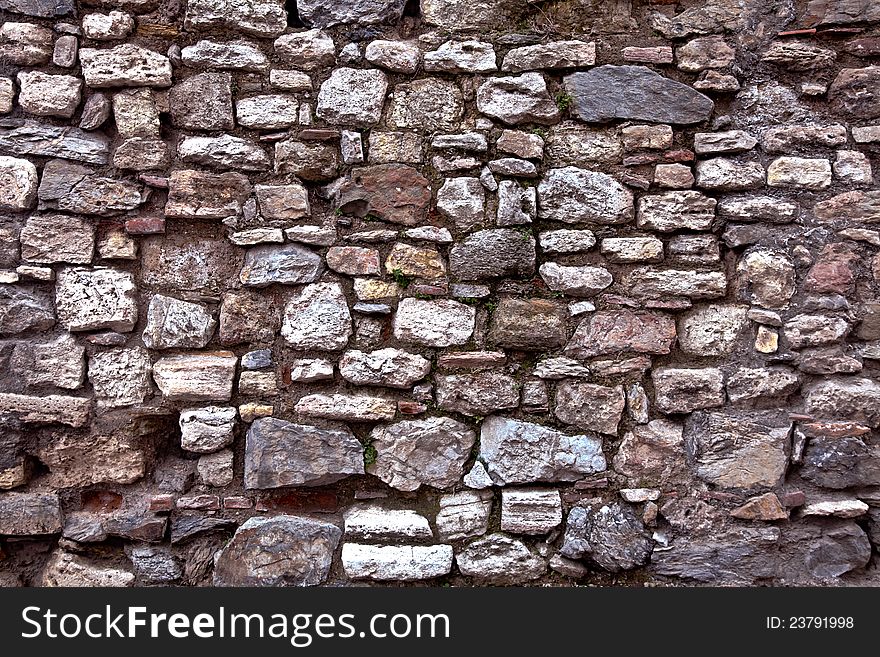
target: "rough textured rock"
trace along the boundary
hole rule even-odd
[[[701,356],[718,356],[730,354],[747,323],[746,317],[748,310],[746,306],[712,304],[696,308],[683,315],[679,321],[678,330],[678,341],[682,351]]]
[[[676,328],[673,320],[670,316],[660,313],[622,310],[617,312],[600,311],[587,317],[581,321],[566,347],[566,353],[576,358],[583,358],[627,351],[651,354],[669,354],[676,335]]]
[[[365,127],[377,124],[380,120],[388,84],[385,74],[377,70],[363,70],[346,68],[334,69],[329,79],[323,83],[319,91],[316,112],[317,116],[333,124],[349,125]]]
[[[485,463],[487,471],[496,485],[550,481],[573,481],[585,475],[603,471],[606,464],[600,440],[586,435],[568,435],[541,425],[495,416],[484,419],[481,427],[479,459]]]
[[[264,287],[273,284],[293,285],[313,282],[319,278],[323,268],[320,256],[311,250],[296,244],[289,244],[281,246],[269,245],[258,246],[248,249],[240,275],[241,284],[249,286]]]
[[[452,568],[453,558],[453,548],[448,545],[425,546],[365,545],[346,542],[342,549],[342,563],[347,575],[354,579],[367,579],[381,581],[409,581],[430,579],[448,574]]]
[[[346,380],[357,385],[370,385],[397,388],[410,388],[412,384],[428,375],[431,369],[430,361],[418,355],[392,348],[388,348],[367,353],[356,350],[345,352],[339,362],[339,370],[342,377]]]
[[[547,565],[545,561],[531,551],[519,540],[500,534],[494,534],[473,541],[455,555],[457,565],[461,573],[487,583],[500,584],[523,584],[538,578],[546,571]]]
[[[323,429],[314,426],[295,424],[275,418],[262,418],[254,421],[247,433],[245,456],[245,487],[253,489],[276,488],[286,486],[319,486],[333,483],[347,476],[364,473],[363,447],[354,435],[345,430]]]
[[[87,264],[92,261],[95,241],[95,226],[85,218],[62,215],[31,215],[22,228],[19,237],[22,258],[33,263],[46,264],[58,263]]]
[[[90,356],[88,368],[90,381],[97,397],[99,408],[106,407],[129,406],[142,403],[151,393],[150,377],[151,365],[149,355],[145,349],[138,347],[123,349],[114,349],[98,352]]]
[[[560,304],[550,301],[538,299],[502,299],[493,313],[490,325],[489,341],[498,346],[532,351],[561,346],[566,341],[565,310]]]
[[[172,81],[172,67],[168,58],[153,51],[133,44],[122,44],[109,49],[81,48],[79,54],[83,77],[86,85],[93,88],[150,86],[151,87],[169,87]]]
[[[562,502],[557,490],[507,489],[502,489],[501,530],[518,534],[546,534],[562,523]]]
[[[535,240],[531,234],[525,235],[513,229],[488,229],[475,232],[465,238],[450,250],[450,273],[461,280],[475,280],[507,276],[527,277],[535,272]]]
[[[440,537],[445,540],[453,540],[482,535],[488,531],[488,525],[492,504],[491,495],[474,491],[463,491],[449,495],[445,495],[440,498],[440,508],[436,517],[437,530]]]
[[[538,215],[541,219],[571,223],[589,222],[603,224],[615,224],[626,223],[632,219],[634,202],[632,193],[615,180],[606,174],[584,170],[576,167],[549,170],[538,186]]]
[[[128,272],[110,268],[64,268],[57,274],[55,301],[59,322],[70,331],[86,331],[105,328],[123,332],[132,331],[137,321],[136,288],[134,276]]]
[[[715,368],[683,368],[664,367],[654,369],[652,374],[655,390],[655,406],[664,413],[689,413],[697,409],[721,406],[724,402],[723,376],[721,371]]]
[[[204,348],[210,341],[217,326],[212,314],[205,306],[161,295],[155,295],[150,301],[147,311],[147,324],[142,335],[145,347],[153,349],[186,348]]]
[[[435,395],[438,408],[471,416],[484,416],[498,410],[518,407],[520,398],[519,387],[515,379],[500,371],[487,370],[483,372],[435,376]]]
[[[668,79],[643,66],[617,66],[605,65],[583,72],[575,73],[563,79],[566,89],[573,99],[573,109],[576,117],[589,122],[605,122],[615,119],[650,121],[661,123],[689,124],[701,122],[709,118],[715,106],[709,98],[685,85]]]
[[[388,164],[358,169],[350,179],[337,188],[335,200],[338,208],[344,212],[350,212],[358,216],[373,216],[384,221],[411,226],[420,224],[426,214],[431,198],[429,181],[416,170],[409,166],[398,164]]]
[[[642,426],[637,426],[625,435],[613,461],[614,470],[626,476],[635,484],[657,486],[666,485],[682,477],[685,469],[685,450],[682,425],[665,419],[655,419]]]
[[[366,470],[394,488],[405,491],[416,491],[423,485],[443,489],[453,486],[461,480],[465,463],[469,457],[476,438],[474,432],[465,425],[448,417],[436,417],[423,420],[412,420],[376,427],[370,434],[371,444],[376,453],[375,462],[367,466]]]
[[[282,317],[281,336],[293,347],[299,349],[315,349],[331,351],[339,350],[345,347],[352,332],[350,311],[340,285],[336,283],[315,283],[303,287],[291,297],[284,309]]]
[[[622,386],[611,387],[584,382],[564,381],[557,386],[555,400],[555,415],[561,421],[579,428],[605,434],[616,435],[625,404],[625,396]]]
[[[188,451],[199,453],[210,453],[215,452],[231,444],[234,439],[234,430],[237,413],[235,408],[229,407],[206,406],[201,408],[181,410],[179,424],[181,432],[181,447]]]
[[[522,123],[554,124],[559,120],[560,114],[556,105],[550,97],[544,78],[540,73],[525,73],[517,77],[498,77],[489,79],[480,86],[477,92],[477,106],[480,112],[499,119],[507,124],[516,125]]]
[[[62,519],[60,505],[57,495],[53,494],[6,492],[0,494],[0,534],[12,536],[42,535],[60,533],[62,528]]]
[[[444,347],[466,343],[470,338],[474,330],[475,320],[475,312],[474,308],[452,300],[441,300],[431,301],[408,298],[400,301],[394,320],[393,328],[395,337],[402,342],[437,347]]]
[[[164,357],[153,364],[153,379],[166,399],[192,401],[228,401],[232,395],[233,380],[236,368],[237,359],[231,352],[218,352]]]
[[[40,576],[39,585],[46,587],[125,587],[132,586],[135,578],[134,574],[127,570],[106,566],[100,566],[76,554],[59,549],[52,554]]]
[[[561,553],[568,558],[581,559],[588,557],[598,566],[611,572],[619,572],[646,564],[654,547],[643,524],[630,506],[617,502],[609,505],[601,505],[575,506],[569,511]]]
[[[325,581],[330,569],[332,557],[343,532],[334,524],[321,520],[297,516],[279,515],[268,517],[252,517],[242,524],[217,558],[214,569],[213,582],[215,586],[315,586]]]

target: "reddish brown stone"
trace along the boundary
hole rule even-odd
[[[128,234],[139,235],[160,234],[165,233],[166,227],[165,217],[153,216],[155,217],[139,217],[127,220],[125,223],[125,229]]]
[[[788,513],[783,506],[775,493],[771,492],[751,498],[746,503],[730,512],[731,517],[747,520],[759,520],[763,521],[782,520],[788,518]]]
[[[218,496],[214,495],[196,495],[182,497],[177,500],[176,507],[182,509],[205,510],[220,510],[220,500]]]
[[[782,494],[781,501],[785,507],[790,508],[798,507],[804,505],[806,501],[806,497],[804,491],[792,491]]]
[[[861,57],[867,57],[880,56],[880,37],[864,37],[850,41],[844,45],[844,50],[849,53]]]
[[[398,402],[398,411],[403,414],[408,415],[417,415],[427,411],[427,406],[421,403],[412,401],[402,400]]]
[[[161,494],[151,497],[148,506],[148,510],[154,512],[170,512],[174,506],[174,496],[170,494]]]
[[[255,510],[262,512],[274,511],[283,512],[328,513],[335,513],[338,509],[338,500],[335,492],[323,491],[292,491],[290,492],[262,495],[255,503]]]
[[[122,507],[123,501],[123,496],[117,493],[110,491],[84,491],[81,496],[81,502],[82,510],[90,512],[106,512],[118,510]]]
[[[841,243],[833,243],[825,246],[819,255],[817,261],[810,270],[805,281],[805,288],[808,292],[845,294],[852,285],[854,278],[854,267],[859,258],[854,248],[847,244]]]
[[[503,366],[506,362],[506,356],[504,352],[497,351],[493,352],[481,351],[475,351],[471,352],[452,352],[443,354],[438,358],[438,367],[452,369],[459,368],[466,369],[497,366]]]
[[[576,358],[586,358],[599,355],[632,352],[652,354],[668,354],[676,337],[675,321],[669,316],[659,313],[624,310],[618,311],[600,311],[581,321],[565,350],[567,355]]]
[[[623,159],[623,166],[627,167],[661,163],[690,162],[694,160],[695,156],[693,151],[686,149],[681,149],[673,151],[668,151],[661,153],[646,153],[630,156]]]
[[[414,295],[437,296],[445,296],[448,292],[448,288],[444,285],[414,284],[410,289]]]
[[[880,253],[873,258],[872,264],[872,272],[874,280],[876,284],[880,285]]]
[[[303,130],[299,134],[299,139],[306,141],[330,141],[340,139],[340,134],[339,130],[326,128],[308,128]]]
[[[163,176],[158,176],[146,174],[141,174],[138,178],[141,182],[148,186],[161,189],[168,189],[168,178]]]
[[[807,437],[827,437],[838,438],[864,435],[871,432],[871,428],[862,424],[854,422],[842,421],[838,422],[830,421],[816,421],[800,424],[799,427]]]
[[[350,179],[340,186],[336,199],[336,205],[342,212],[362,217],[371,215],[388,222],[412,226],[424,224],[432,196],[429,181],[414,168],[398,164],[389,164],[357,169],[352,171]]]
[[[231,496],[223,499],[223,506],[227,509],[249,509],[253,507],[253,503],[250,498],[242,496]]]

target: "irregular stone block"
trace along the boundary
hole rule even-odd
[[[346,538],[351,538],[367,540],[422,539],[433,539],[433,534],[427,519],[415,511],[387,509],[376,505],[350,507],[344,514]]]
[[[122,332],[132,331],[137,321],[136,287],[134,277],[131,273],[111,268],[64,268],[58,272],[55,289],[55,303],[59,321],[70,331],[88,331],[98,329],[110,329]]]
[[[237,359],[231,352],[217,352],[165,357],[153,364],[153,377],[165,398],[171,401],[181,400],[190,401],[230,401],[232,394],[233,381],[236,369]]]
[[[389,127],[399,129],[415,129],[426,132],[456,130],[463,115],[464,106],[462,94],[458,86],[450,81],[433,78],[426,78],[396,85],[386,115],[386,123]]]
[[[396,413],[397,407],[394,400],[357,394],[311,394],[303,397],[295,404],[295,411],[305,416],[355,422],[364,422],[387,421],[393,419]]]
[[[0,534],[8,536],[20,536],[47,535],[60,533],[62,529],[62,518],[59,498],[57,494],[5,492],[0,494]]]
[[[631,506],[618,502],[605,505],[577,505],[570,510],[567,519],[563,545],[560,551],[564,556],[574,559],[590,558],[596,565],[610,572],[618,572],[632,569],[648,563],[653,547],[653,542],[642,522],[635,514]]]
[[[351,314],[341,287],[338,283],[314,283],[303,287],[291,297],[283,311],[281,331],[282,337],[294,348],[305,350],[314,349],[334,351],[343,349],[347,344],[352,332]]]
[[[219,219],[236,216],[241,213],[243,204],[253,191],[246,176],[236,173],[211,174],[193,170],[180,170],[172,172],[169,178],[169,190],[164,212],[166,217],[186,218]]]
[[[616,436],[618,427],[625,405],[625,396],[622,386],[612,387],[583,382],[563,381],[557,385],[555,400],[555,416],[563,422],[583,429]]]
[[[461,573],[487,583],[500,584],[522,584],[539,578],[546,572],[547,564],[543,559],[533,553],[519,540],[500,534],[493,534],[473,541],[456,554],[456,562]]]
[[[287,17],[283,0],[188,0],[184,22],[184,27],[189,30],[225,28],[259,37],[274,37],[284,32],[287,26]]]
[[[0,210],[23,211],[33,207],[37,199],[38,176],[36,167],[30,162],[26,160],[12,157],[0,156]]]
[[[143,335],[144,345],[151,349],[190,348],[203,348],[210,342],[217,324],[210,311],[203,305],[161,295],[153,295],[147,310],[147,323]]]
[[[534,237],[530,233],[525,235],[513,229],[486,229],[468,235],[450,250],[450,273],[460,280],[475,280],[508,276],[527,277],[534,274],[536,254]]]
[[[388,80],[383,72],[373,69],[364,70],[349,68],[339,68],[333,70],[330,77],[322,84],[318,95],[316,112],[317,116],[332,124],[368,127],[379,123],[381,116],[388,85]]]
[[[397,388],[409,388],[417,381],[421,380],[431,372],[431,362],[421,356],[393,348],[386,348],[368,353],[355,350],[345,352],[339,362],[339,372],[344,379],[356,385],[370,385]]]
[[[629,351],[638,353],[657,354],[669,354],[676,335],[675,322],[670,316],[659,313],[640,311],[620,310],[618,311],[600,311],[590,315],[582,320],[565,349],[566,354],[576,358],[586,358]]]
[[[456,493],[441,496],[439,503],[440,507],[435,520],[439,537],[444,540],[453,540],[482,535],[486,533],[492,506],[492,495],[486,492],[466,491]]]
[[[629,222],[633,216],[633,194],[616,180],[603,173],[584,170],[576,167],[567,167],[559,169],[552,169],[546,173],[538,187],[538,215],[541,219],[571,223],[589,222],[601,224],[620,224]]]
[[[130,406],[143,403],[152,392],[150,381],[151,362],[148,352],[140,347],[122,349],[111,349],[92,354],[89,358],[89,370],[88,375],[96,396],[99,408]]]
[[[664,413],[689,413],[695,410],[720,406],[724,404],[723,372],[715,368],[685,368],[661,367],[653,370],[652,374],[655,390],[655,406]]]
[[[39,396],[31,396],[12,393],[0,393],[0,413],[10,413],[16,415],[23,423],[44,424],[58,423],[68,425],[76,428],[84,426],[88,422],[91,408],[91,400],[87,398],[57,395]]]
[[[519,534],[547,534],[562,523],[562,502],[558,490],[516,489],[502,489],[501,524],[501,530]]]
[[[188,451],[202,454],[215,452],[233,443],[237,412],[234,407],[226,407],[209,406],[201,408],[181,410],[179,424],[181,431],[181,447]]]
[[[544,78],[540,73],[525,73],[517,77],[498,77],[488,79],[478,87],[476,99],[478,111],[512,125],[524,123],[535,123],[551,125],[559,121],[560,113],[554,101],[550,98]]]
[[[413,298],[407,298],[400,301],[394,320],[393,327],[395,338],[401,341],[435,347],[445,347],[467,343],[474,331],[476,312],[473,307],[449,299],[431,300],[421,300]]]
[[[195,130],[230,130],[234,128],[234,122],[232,100],[232,76],[225,72],[211,72],[193,75],[176,84],[169,92],[169,100],[173,125],[179,128]]]
[[[82,72],[86,85],[93,88],[150,86],[155,87],[169,87],[172,82],[172,67],[168,58],[153,51],[127,42],[109,49],[81,48],[79,54]]]
[[[335,201],[337,206],[342,212],[354,214],[361,217],[373,216],[384,221],[409,226],[419,225],[423,222],[432,198],[429,181],[414,168],[401,164],[387,164],[355,169],[350,178],[336,188]]]
[[[51,126],[27,120],[22,126],[9,129],[0,129],[0,147],[5,152],[17,155],[26,155],[46,157],[56,157],[101,165],[108,164],[110,149],[110,140],[102,134],[87,133],[77,128]],[[12,164],[7,162],[6,166]]]
[[[490,370],[481,372],[450,375],[434,375],[436,400],[438,408],[457,412],[471,416],[484,416],[498,410],[516,408],[519,404],[519,386],[514,378],[501,371]]]

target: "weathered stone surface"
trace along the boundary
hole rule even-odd
[[[5,492],[0,494],[0,535],[17,536],[46,535],[60,533],[62,528],[62,518],[59,500],[57,494]]]
[[[502,490],[501,525],[501,530],[519,534],[546,534],[562,523],[562,503],[559,492],[555,490],[545,490],[522,488],[506,488]]]
[[[765,170],[759,162],[750,162],[718,157],[698,162],[696,168],[696,185],[704,189],[726,191],[733,191],[753,189],[763,186],[765,181]]]
[[[172,81],[172,68],[168,58],[153,51],[133,44],[122,44],[109,49],[81,48],[79,54],[82,72],[86,85],[93,88],[150,86],[155,87],[169,87]]]
[[[64,334],[52,340],[38,343],[21,342],[15,346],[10,363],[12,370],[23,377],[27,385],[32,386],[48,385],[72,390],[78,388],[83,384],[85,372],[84,347],[78,344],[75,338],[69,334]]]
[[[98,407],[121,407],[141,404],[153,392],[150,383],[151,364],[148,352],[139,347],[120,349],[112,349],[95,353],[89,357],[89,378],[98,401]]]
[[[17,155],[28,155],[50,157],[57,157],[95,164],[107,164],[111,145],[109,141],[103,134],[91,134],[73,127],[59,127],[28,121],[19,127],[0,130],[0,146],[5,152]],[[4,157],[5,167],[11,166],[14,162],[8,162]]]
[[[339,247],[331,247],[326,254],[326,261],[329,268],[339,273],[355,276],[363,276],[381,274],[379,252],[375,249],[356,247],[341,246]]]
[[[356,350],[345,352],[339,362],[340,373],[344,379],[356,385],[370,385],[397,388],[409,388],[417,381],[427,376],[431,368],[430,361],[420,356],[393,348],[387,348],[367,353]]]
[[[561,346],[567,340],[565,307],[560,304],[540,299],[524,299],[502,298],[492,316],[490,324],[489,341],[499,346],[531,351],[541,350]]]
[[[372,422],[393,419],[396,412],[396,405],[394,401],[383,397],[374,397],[358,394],[351,395],[341,394],[311,394],[303,397],[296,403],[295,410],[303,416],[355,422]]]
[[[633,214],[633,194],[618,182],[606,174],[572,167],[558,169],[552,169],[546,173],[538,187],[538,215],[541,219],[571,223],[589,222],[603,224],[619,224],[631,221]]]
[[[102,483],[109,484],[130,484],[144,477],[146,473],[146,458],[144,452],[132,441],[125,437],[96,435],[84,438],[61,433],[37,453],[38,457],[50,470],[50,484],[57,488],[71,488]]]
[[[263,343],[273,340],[280,326],[280,309],[273,304],[267,304],[264,297],[255,291],[245,290],[232,290],[223,295],[220,312],[218,337],[222,345],[232,345],[246,342]]]
[[[361,217],[372,216],[391,223],[413,226],[421,224],[425,217],[431,200],[430,182],[414,168],[401,164],[386,164],[357,169],[352,172],[352,176],[337,188],[335,198],[336,205],[342,212],[354,214]]]
[[[63,262],[74,264],[86,264],[91,262],[94,250],[95,228],[92,223],[82,218],[63,215],[34,215],[30,216],[20,232],[21,254],[23,259],[34,263],[47,264]]]
[[[718,487],[748,489],[759,487],[775,487],[783,478],[788,461],[788,451],[790,423],[785,416],[775,412],[700,412],[691,415],[685,425],[684,437],[689,459],[693,462],[696,476]]]
[[[783,520],[788,519],[788,513],[782,505],[779,499],[775,493],[767,493],[751,498],[744,504],[730,512],[731,517],[747,520],[760,520],[764,521]]]
[[[6,21],[0,25],[0,54],[5,62],[21,66],[36,66],[48,63],[52,55],[53,49],[53,35],[52,31],[44,27],[30,23]],[[1,4],[0,8],[4,8]]]
[[[758,399],[766,397],[775,397],[784,398],[792,394],[798,389],[800,382],[796,373],[789,368],[782,366],[775,366],[766,368],[740,368],[729,377],[726,385],[728,396],[731,402],[738,402]]]
[[[527,483],[542,481],[572,481],[593,473],[603,471],[606,465],[600,439],[584,435],[571,436],[541,425],[492,415],[484,420],[481,427],[479,459],[485,464],[488,474],[496,485]]]
[[[873,427],[880,426],[880,406],[877,402],[880,397],[880,384],[871,379],[834,377],[811,385],[805,391],[806,410],[817,417],[829,419],[840,419],[865,423]]]
[[[261,418],[254,421],[247,433],[244,466],[244,487],[251,489],[263,489],[290,486],[318,486],[333,483],[353,474],[364,474],[363,447],[356,437],[347,430],[325,429],[307,425],[295,424],[275,418]]]
[[[492,44],[474,40],[465,41],[448,41],[442,44],[435,50],[425,52],[423,56],[423,66],[426,71],[433,72],[462,73],[484,73],[497,70],[496,56]]]
[[[58,395],[33,396],[11,393],[0,393],[0,413],[9,413],[15,415],[24,423],[42,424],[59,423],[74,427],[82,427],[88,422],[91,409],[91,402],[89,398]]]
[[[380,121],[388,84],[387,78],[383,72],[373,69],[364,70],[348,68],[338,68],[333,71],[330,77],[323,83],[319,92],[316,112],[317,116],[333,124],[366,127],[376,124]]]
[[[137,208],[145,201],[141,186],[124,180],[99,176],[91,169],[59,160],[51,160],[45,165],[38,193],[41,208],[49,210],[58,210],[80,214],[92,214],[106,216],[116,215]]]
[[[256,287],[263,287],[273,284],[290,285],[315,282],[323,271],[322,261],[318,254],[297,244],[286,244],[281,246],[269,245],[258,246],[248,249],[240,275],[241,284]]]
[[[220,42],[205,40],[200,40],[194,45],[183,47],[181,54],[183,63],[187,66],[195,68],[204,68],[261,72],[269,67],[269,62],[265,55],[253,42],[244,41]]]
[[[306,31],[286,34],[277,38],[274,43],[274,49],[277,56],[285,63],[307,71],[311,71],[335,63],[336,59],[335,45],[331,36],[319,28]]]
[[[386,122],[389,127],[400,129],[416,129],[428,132],[456,129],[463,113],[463,100],[461,91],[455,83],[437,78],[427,78],[407,83],[402,83],[395,86],[386,116]]]
[[[729,67],[735,59],[736,51],[726,43],[722,36],[710,36],[694,39],[676,49],[677,66],[680,70],[695,73],[709,69]]]
[[[388,273],[398,272],[406,276],[413,276],[428,279],[442,278],[446,272],[446,264],[438,251],[429,248],[415,247],[398,241],[392,248],[385,262],[385,268]]]
[[[39,585],[43,587],[128,587],[134,585],[135,575],[128,570],[107,566],[101,566],[81,556],[58,549],[50,557],[38,580]]]
[[[609,435],[616,435],[625,405],[625,396],[622,386],[613,387],[574,381],[562,381],[557,386],[555,400],[555,415],[561,421],[579,428]]]
[[[596,43],[574,40],[559,41],[515,48],[507,52],[500,70],[507,72],[518,72],[530,70],[565,68],[580,68],[594,65],[596,56]]]
[[[321,28],[350,23],[361,25],[366,25],[397,22],[403,15],[405,0],[369,0],[365,2],[358,2],[350,0],[328,4],[319,0],[301,0],[297,5],[297,11],[301,20],[308,25]]]
[[[343,532],[333,523],[300,516],[279,515],[268,517],[252,517],[242,524],[217,558],[214,567],[213,582],[215,586],[315,586],[326,580],[330,569],[333,555]]]
[[[234,126],[232,99],[232,76],[228,73],[209,72],[193,75],[178,83],[169,92],[172,122],[176,127],[195,130],[231,130]]]
[[[344,529],[346,538],[353,538],[366,540],[399,539],[433,539],[433,534],[427,519],[422,515],[410,510],[395,510],[384,508],[378,505],[371,505],[363,506],[357,505],[349,508],[344,515],[345,525]]]
[[[211,312],[203,305],[161,295],[154,295],[151,300],[147,310],[147,324],[142,335],[145,346],[152,349],[187,348],[204,348],[212,338],[216,325]]]
[[[81,97],[82,80],[74,76],[62,75],[50,75],[37,71],[19,72],[18,79],[20,89],[18,101],[24,111],[39,116],[53,116],[69,119],[75,112],[80,103]]]
[[[187,3],[184,25],[187,30],[226,28],[261,37],[274,37],[284,32],[288,23],[283,1],[278,0],[190,0]]]
[[[338,283],[314,283],[303,287],[291,297],[283,311],[281,333],[285,340],[293,347],[299,349],[315,349],[333,351],[344,349],[352,332],[350,311],[341,287]]]
[[[428,301],[411,298],[401,300],[394,318],[394,335],[400,341],[436,347],[444,347],[466,343],[473,333],[475,324],[475,308],[455,301],[445,299]]]
[[[283,94],[274,94],[270,95],[262,95],[241,99],[236,102],[236,117],[239,124],[244,127],[252,129],[272,130],[290,127],[297,123],[299,103],[295,97]]]
[[[441,409],[461,413],[465,415],[482,417],[498,410],[516,408],[519,404],[519,386],[514,378],[499,370],[489,370],[480,372],[435,376],[435,391],[437,406]]]
[[[737,272],[740,277],[740,287],[743,298],[758,305],[773,309],[783,309],[788,307],[790,299],[795,291],[795,276],[794,263],[783,253],[769,249],[759,248],[749,252],[742,258],[737,266]]]
[[[117,40],[126,38],[134,29],[134,18],[128,13],[114,10],[106,14],[90,13],[83,16],[82,22],[83,34],[86,38],[96,40]]]
[[[652,486],[664,486],[675,482],[684,476],[686,468],[683,429],[681,424],[663,419],[658,419],[633,428],[631,432],[626,433],[613,460],[614,470],[626,476],[633,484]]]
[[[861,437],[847,436],[842,437],[817,435],[809,438],[804,454],[800,474],[804,479],[824,488],[841,489],[859,486],[876,486],[880,480],[880,452],[875,445],[867,445]]]
[[[813,190],[820,190],[829,187],[832,182],[832,171],[831,164],[828,160],[796,157],[780,157],[771,162],[767,169],[767,185],[773,187],[794,187]]]
[[[390,40],[374,40],[369,43],[365,50],[365,59],[375,65],[396,72],[410,74],[415,73],[421,61],[422,55],[418,47],[410,43]]]
[[[592,231],[584,230],[560,229],[551,231],[543,232],[539,234],[539,243],[542,251],[549,254],[566,253],[576,253],[588,251],[596,244],[596,238]]]
[[[712,304],[696,308],[683,315],[678,322],[678,338],[680,347],[687,353],[704,356],[718,356],[730,354],[747,323],[746,316],[748,310],[746,306]]]
[[[230,352],[216,352],[173,356],[162,358],[153,365],[153,379],[167,400],[202,401],[228,401],[232,395],[233,380],[238,359]]]
[[[181,431],[181,447],[187,451],[204,454],[215,452],[233,443],[235,423],[237,413],[234,407],[207,406],[202,408],[188,409],[180,411],[179,424]]]
[[[634,295],[649,298],[656,298],[671,295],[675,295],[697,299],[711,299],[725,296],[727,286],[727,279],[722,271],[703,271],[666,269],[662,270],[649,267],[641,267],[635,269],[631,272],[627,281],[630,293]]]
[[[172,173],[169,179],[169,189],[168,198],[164,210],[166,217],[185,218],[219,219],[238,215],[241,211],[243,203],[250,194],[252,189],[247,177],[238,173],[211,174],[193,170],[179,170]]]
[[[37,198],[37,192],[38,176],[36,167],[30,162],[26,160],[12,157],[0,156],[0,209],[15,211],[27,210],[33,207]]]
[[[576,117],[587,122],[606,122],[616,119],[650,121],[660,123],[687,124],[699,123],[709,118],[715,106],[709,98],[681,83],[665,78],[643,66],[617,66],[605,65],[583,72],[578,72],[566,77],[563,84],[573,99],[572,111]]]
[[[720,406],[724,403],[723,373],[717,368],[690,368],[658,367],[651,372],[655,390],[655,405],[661,411],[668,414],[675,413],[689,413],[695,410]]]
[[[547,565],[544,560],[532,552],[519,540],[500,534],[493,534],[473,541],[456,554],[456,562],[461,573],[489,583],[500,584],[520,584],[535,580],[546,572]]]
[[[535,240],[531,234],[525,235],[513,229],[487,229],[471,234],[450,250],[450,272],[460,280],[477,280],[505,276],[527,277],[535,273]]]
[[[664,248],[661,240],[651,237],[632,237],[628,238],[603,238],[600,248],[601,253],[611,262],[654,262],[662,260]]]
[[[874,66],[869,66],[864,68],[845,68],[840,71],[828,89],[828,100],[835,111],[852,119],[872,119],[880,116],[880,110],[877,106],[877,99],[880,92],[880,67]]]
[[[366,467],[366,472],[376,476],[390,486],[399,490],[408,491],[418,490],[423,485],[443,489],[456,485],[462,478],[464,466],[469,457],[476,438],[475,433],[464,424],[447,417],[433,417],[420,420],[409,420],[377,427],[370,433],[370,442],[376,453],[375,461]]]
[[[289,139],[275,143],[275,173],[292,173],[304,180],[317,182],[330,180],[336,177],[339,167],[339,159],[335,145],[318,142],[305,142]],[[270,114],[270,120],[275,120],[276,114]]]
[[[453,548],[448,545],[422,546],[388,545],[365,545],[347,542],[342,547],[342,564],[346,574],[353,579],[367,579],[379,581],[410,581],[430,579],[448,574],[452,568],[453,558]]]
[[[534,123],[549,125],[559,122],[560,116],[559,110],[549,94],[543,76],[539,73],[525,73],[517,77],[497,77],[486,80],[478,89],[476,98],[479,111],[509,124]]]
[[[446,218],[454,222],[459,230],[469,230],[482,224],[484,219],[485,197],[485,190],[479,179],[470,177],[447,178],[437,193],[436,203],[438,212]]]
[[[606,268],[589,266],[573,267],[564,266],[554,262],[548,262],[540,265],[539,272],[541,277],[549,289],[573,296],[584,297],[594,296],[609,286],[614,281],[611,274]]]
[[[638,204],[637,224],[640,228],[656,230],[664,232],[671,232],[679,229],[708,230],[712,227],[715,217],[716,200],[708,197],[697,191],[675,191],[657,195],[648,195],[640,197]]]
[[[177,149],[178,157],[184,162],[202,165],[217,169],[237,169],[243,171],[263,171],[270,168],[270,160],[265,151],[252,141],[230,135],[222,135],[218,137],[184,137],[178,145]]]
[[[453,494],[441,496],[439,503],[440,507],[436,517],[437,532],[442,540],[453,540],[482,535],[488,531],[488,524],[492,506],[492,499],[490,494],[484,492],[468,491],[464,491]]]
[[[610,572],[618,572],[635,568],[648,562],[653,546],[647,530],[629,505],[616,502],[607,505],[596,505],[575,506],[569,511],[561,553],[568,558],[582,559],[587,557],[598,566]]]
[[[832,317],[824,315],[798,314],[788,320],[784,326],[784,333],[790,347],[794,349],[823,345],[836,342],[845,336],[851,328],[848,322],[840,317]]]
[[[310,215],[311,211],[306,188],[302,184],[295,182],[290,184],[280,185],[267,185],[259,184],[254,187],[261,214],[265,219],[274,220],[290,220],[299,219]]]
[[[59,321],[70,331],[86,331],[105,328],[123,332],[132,331],[138,319],[135,279],[131,273],[111,268],[65,268],[58,272],[55,293],[55,303]]]

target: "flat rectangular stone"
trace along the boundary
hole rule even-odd
[[[453,557],[452,547],[448,545],[425,546],[365,545],[347,542],[342,549],[342,562],[346,575],[354,579],[367,579],[379,581],[411,581],[429,579],[450,573]]]
[[[504,488],[502,491],[501,530],[521,534],[546,534],[561,524],[562,520],[562,503],[558,490],[536,490]]]
[[[167,400],[207,401],[227,401],[231,399],[234,375],[236,370],[237,358],[232,352],[224,352],[204,353],[167,357],[160,360],[153,365],[153,378]]]
[[[44,157],[56,157],[94,164],[103,165],[108,164],[110,152],[110,140],[101,133],[83,131],[78,128],[53,126],[29,121],[22,126],[10,129],[0,129],[0,149],[3,153]]]
[[[57,494],[7,492],[0,494],[0,535],[15,536],[45,535],[60,533],[62,529],[62,519],[59,501]]]
[[[472,352],[450,352],[440,355],[438,362],[438,368],[444,368],[455,369],[457,368],[466,369],[501,366],[506,363],[506,356],[504,352],[497,351],[493,352],[487,351],[476,351]]]
[[[91,406],[91,400],[87,398],[57,395],[39,396],[33,396],[11,393],[0,393],[0,414],[7,413],[12,413],[18,416],[21,421],[26,423],[43,424],[61,423],[74,427],[82,427],[88,422]]]

